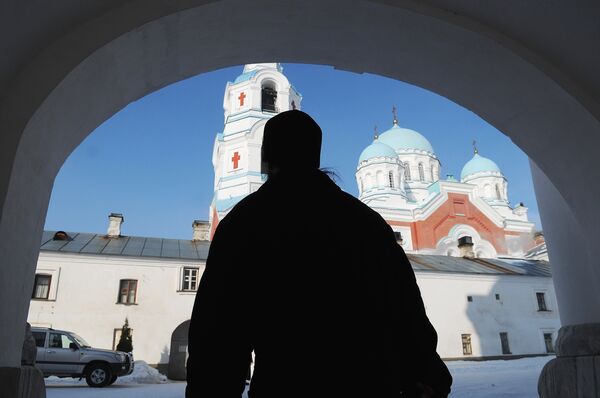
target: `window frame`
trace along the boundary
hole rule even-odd
[[[463,353],[463,355],[473,355],[472,346],[472,341],[471,334],[461,334],[461,338]]]
[[[542,291],[535,291],[536,298],[537,310],[539,312],[548,312],[550,311],[546,298],[546,292]],[[541,296],[542,300],[540,302],[540,298]]]
[[[410,164],[408,161],[404,163],[404,171],[405,181],[412,181],[410,168]]]
[[[554,333],[550,332],[546,332],[542,331],[542,335],[545,349],[547,354],[551,354],[556,352],[555,350],[554,337]],[[551,350],[548,350],[548,343],[546,339],[546,335],[547,336],[551,337],[549,338]]]
[[[52,281],[52,276],[51,274],[43,273],[36,273],[35,275],[33,289],[31,297],[31,299],[36,300],[49,300]],[[46,292],[46,296],[44,297],[36,297],[36,292],[38,285],[38,277],[46,277],[48,278],[48,282]]]
[[[129,305],[133,305],[137,304],[137,293],[139,286],[139,281],[136,279],[120,279],[119,282],[119,287],[117,300],[117,304]],[[122,286],[124,281],[128,283],[127,288],[127,300],[128,301],[124,302],[121,301],[123,288]],[[135,286],[134,297],[133,302],[129,302],[129,300],[131,289],[131,282],[135,282]]]
[[[180,291],[185,292],[197,292],[199,283],[200,268],[199,267],[187,266],[182,267],[180,286]],[[186,288],[185,283],[186,285],[186,271],[189,270],[196,271],[195,282],[195,289],[190,289]],[[189,283],[191,284],[191,280]]]
[[[502,355],[512,355],[512,353],[510,349],[510,345],[508,336],[508,332],[499,332],[499,333],[501,344]]]
[[[422,162],[418,164],[418,168],[419,180],[421,182],[425,182],[425,175],[423,163]]]
[[[394,188],[394,178],[393,173],[394,172],[390,171],[388,173],[388,178],[389,186],[390,188]]]

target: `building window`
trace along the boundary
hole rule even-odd
[[[434,173],[433,165],[430,166],[430,171],[431,179],[432,183],[434,180],[435,182]]]
[[[393,173],[391,170],[388,174],[389,187],[392,188],[394,188],[394,180]]]
[[[500,300],[500,294],[495,294],[495,298],[496,300]]]
[[[418,166],[419,180],[424,183],[425,179],[423,164],[422,163],[419,163]]]
[[[469,334],[463,334],[461,335],[463,351],[463,355],[472,355],[471,335]]]
[[[500,332],[500,336],[502,352],[503,355],[511,354],[509,344],[508,338],[508,334],[505,332]]]
[[[137,280],[120,280],[120,286],[118,299],[118,303],[123,304],[136,304],[137,286]]]
[[[545,294],[546,293],[540,292],[536,292],[536,296],[538,305],[538,311],[548,311],[548,309],[546,305]]]
[[[199,270],[198,268],[190,268],[186,267],[183,271],[182,284],[182,290],[187,291],[196,291],[197,289],[198,274]]]
[[[545,333],[543,334],[546,351],[548,353],[554,353],[553,338],[552,333]]]
[[[273,87],[263,86],[262,89],[262,111],[275,112],[277,111],[276,107],[277,91]]]
[[[408,162],[405,162],[404,167],[406,168],[404,169],[405,179],[406,181],[410,181],[411,180],[410,165]]]
[[[471,296],[467,296],[467,300],[468,302],[472,302],[473,301],[473,297]]]
[[[397,242],[401,242],[403,238],[402,237],[401,232],[398,231],[394,231],[394,235]]]
[[[498,200],[501,200],[502,199],[500,191],[500,188],[498,184],[496,184],[496,195]]]
[[[34,286],[32,296],[32,298],[37,299],[48,299],[49,295],[50,286],[51,280],[51,275],[39,274],[35,274]]]

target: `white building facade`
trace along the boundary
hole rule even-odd
[[[113,349],[116,345],[126,317],[133,332],[134,357],[166,368],[170,357],[186,349],[185,343],[172,345],[173,331],[190,319],[198,282],[204,270],[209,245],[208,241],[183,240],[71,233],[65,238],[53,231],[46,231],[40,252],[28,320],[33,325],[75,331],[95,347]],[[426,308],[427,313],[439,336],[438,353],[446,359],[531,355],[551,353],[556,335],[560,326],[553,285],[547,262],[534,260],[490,260],[409,254]]]

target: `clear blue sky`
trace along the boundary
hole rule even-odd
[[[208,218],[208,211],[213,193],[213,170],[211,160],[214,137],[224,126],[222,106],[225,84],[241,73],[242,67],[238,66],[203,74],[166,87],[127,106],[96,129],[67,159],[55,181],[45,226],[49,230],[106,233],[109,212],[124,213],[123,235],[131,235],[191,239],[191,221]],[[462,167],[472,156],[472,140],[477,139],[480,154],[494,160],[508,179],[510,203],[523,202],[529,207],[530,219],[540,225],[527,156],[504,135],[473,113],[438,95],[408,84],[379,76],[339,71],[327,66],[284,64],[284,73],[303,96],[302,109],[312,115],[323,129],[322,166],[334,168],[341,176],[340,187],[357,196],[354,174],[359,154],[373,140],[373,128],[376,123],[381,133],[392,126],[392,105],[398,107],[399,125],[418,131],[430,140],[442,164],[441,175],[452,174],[459,178]]]

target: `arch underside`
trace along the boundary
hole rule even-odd
[[[134,1],[116,7],[71,30],[36,56],[4,93],[0,115],[0,130],[6,133],[0,176],[0,240],[0,255],[10,264],[26,265],[0,271],[0,291],[12,292],[11,280],[19,280],[19,292],[24,298],[30,292],[38,246],[54,178],[67,157],[95,128],[129,103],[163,87],[191,76],[232,65],[271,61],[321,64],[358,73],[373,73],[414,84],[442,95],[474,112],[511,138],[552,182],[571,210],[586,235],[598,231],[599,220],[596,201],[600,188],[591,186],[586,196],[572,175],[586,175],[592,182],[600,178],[600,168],[595,167],[597,145],[580,145],[597,141],[600,124],[586,98],[575,96],[580,91],[554,67],[513,40],[481,24],[417,2],[405,1],[392,5],[381,2],[328,0],[316,2],[261,0],[252,2],[232,1],[172,3]],[[563,152],[577,153],[578,161],[570,164],[568,172],[556,161]],[[0,364],[17,363],[18,349],[0,352]],[[22,312],[1,317],[16,323],[24,321]],[[0,332],[0,340],[11,340],[9,329]]]

